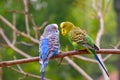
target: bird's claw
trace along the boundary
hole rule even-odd
[[[60,66],[62,62],[64,57],[62,59],[61,57],[60,63],[59,61],[58,66]]]

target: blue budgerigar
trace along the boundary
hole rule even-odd
[[[40,58],[41,70],[40,69],[41,73],[41,80],[44,80],[44,73],[50,59],[52,57],[58,54],[58,51],[60,47],[59,40],[59,34],[58,25],[56,24],[51,24],[47,25],[43,33],[40,38],[39,50],[40,54]]]

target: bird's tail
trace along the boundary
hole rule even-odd
[[[41,79],[39,80],[44,80],[44,72],[41,72]]]
[[[94,55],[94,56],[99,63],[102,67],[109,78],[109,76],[108,72],[104,65],[101,61],[97,55],[95,50],[90,50]]]
[[[42,62],[44,61],[39,62],[41,63],[41,71],[40,69],[41,75],[41,80],[44,80],[44,73],[49,61],[50,60],[45,60],[47,61]]]

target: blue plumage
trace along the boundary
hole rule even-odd
[[[60,48],[59,39],[59,33],[57,24],[52,24],[48,25],[45,29],[44,32],[41,37],[40,39],[39,50],[40,54],[40,58],[41,70],[40,69],[41,73],[41,80],[44,80],[44,73],[47,66],[50,58],[58,54],[59,46]]]
[[[44,60],[43,61],[47,58],[49,45],[49,40],[47,39],[42,39],[41,42],[41,52],[42,54],[40,58],[42,59],[40,60]]]
[[[109,77],[108,71],[107,70],[103,64],[100,60],[98,56],[97,55],[95,50],[90,49],[90,50],[94,55],[95,59],[97,60],[104,70],[108,77]]]

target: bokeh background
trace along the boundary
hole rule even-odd
[[[28,14],[32,16],[36,25],[38,28],[43,27],[38,31],[39,35],[38,40],[40,36],[41,33],[42,35],[45,26],[50,23],[55,23],[59,25],[61,22],[65,21],[69,21],[73,22],[76,26],[78,26],[83,29],[95,40],[100,25],[98,16],[96,11],[93,7],[93,2],[95,2],[97,8],[98,6],[99,8],[99,1],[101,1],[100,5],[100,9],[103,16],[104,26],[104,32],[101,39],[100,45],[102,49],[114,49],[114,47],[118,44],[120,37],[120,26],[118,26],[119,20],[118,15],[119,17],[119,9],[120,7],[119,0],[27,0],[28,2]],[[16,28],[22,32],[26,32],[25,24],[24,1],[26,0],[1,0],[0,3],[0,15],[7,19],[7,20],[13,24],[13,14],[17,15],[16,16],[16,20],[15,18],[16,24]],[[61,66],[57,66],[59,59],[55,59],[57,60],[51,60],[47,68],[45,75],[45,77],[51,80],[85,80],[85,78],[75,69],[64,60]],[[100,79],[101,76],[102,78],[102,73],[100,69],[99,68],[98,64],[91,63],[86,61],[82,60],[72,57],[69,58],[72,60],[78,65],[95,80]],[[18,48],[25,52],[34,57],[39,55],[38,48],[38,44],[33,43],[32,41],[27,38],[23,37],[18,34],[17,35],[17,41],[15,45]],[[24,57],[20,55],[8,46],[4,40],[0,35],[0,57],[1,61],[6,61],[13,60],[15,55],[16,59],[20,59],[24,58]],[[1,75],[0,80],[38,80],[38,79],[30,77],[28,77],[17,72],[7,67],[3,67],[0,71]],[[105,64],[111,76],[114,74],[114,75],[118,75],[119,70],[117,66],[120,64],[118,55],[116,54],[115,54],[105,61]],[[23,71],[27,72],[32,74],[39,75],[41,74],[39,70],[40,70],[40,66],[38,62],[30,62],[32,63],[22,64],[20,65]],[[73,46],[72,45],[67,38],[60,35],[61,50],[64,51],[73,50]],[[4,31],[5,35],[6,34],[10,41],[12,41],[13,37],[12,29],[7,26],[4,22],[0,20],[0,26]],[[33,28],[33,24],[31,22],[29,17],[30,36],[35,37],[35,33]],[[81,56],[89,57],[93,59],[94,59],[92,55],[88,54],[87,55],[83,55]],[[115,76],[113,80],[117,80],[119,79]],[[18,68],[15,64],[15,66],[11,66],[16,69]],[[25,43],[30,43],[26,47]],[[107,54],[106,53],[106,55],[102,55],[103,59]],[[119,1],[117,2],[115,4],[115,1]]]

